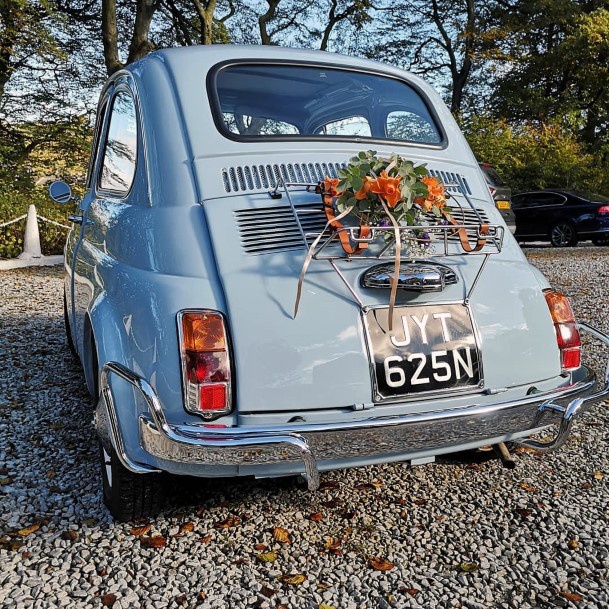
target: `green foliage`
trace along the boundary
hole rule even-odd
[[[504,119],[494,119],[488,116],[473,117],[463,128],[470,145],[479,161],[489,162],[496,167],[513,192],[520,192],[531,189],[552,187],[571,188],[601,192],[609,192],[609,178],[602,170],[597,158],[586,151],[585,147],[574,134],[559,124],[542,125],[524,124],[515,126],[511,125]]]
[[[27,213],[30,204],[36,205],[37,213],[50,219],[65,225],[70,225],[67,216],[74,211],[72,205],[60,205],[53,202],[49,197],[46,189],[18,190],[13,191],[5,187],[0,190],[0,224],[8,221]],[[14,258],[22,252],[26,219],[5,227],[0,227],[0,258]],[[68,230],[39,220],[39,229],[42,253],[46,255],[62,254]]]

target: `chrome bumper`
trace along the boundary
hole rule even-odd
[[[146,380],[119,364],[111,362],[102,367],[101,384],[105,412],[97,411],[96,424],[101,437],[108,435],[124,466],[136,473],[159,471],[149,466],[132,461],[127,454],[121,436],[109,380],[110,374],[115,374],[137,388],[145,400],[149,412],[139,416],[140,444],[145,451],[162,461],[212,466],[272,465],[289,462],[302,462],[310,490],[319,486],[319,462],[366,458],[407,459],[423,451],[450,452],[451,447],[469,444],[485,445],[487,439],[506,438],[541,451],[557,450],[567,440],[576,417],[590,406],[605,399],[609,393],[609,364],[606,371],[603,386],[597,392],[594,374],[587,370],[586,377],[573,384],[549,392],[533,394],[518,400],[485,406],[476,406],[393,417],[375,418],[355,422],[262,427],[212,429],[197,425],[173,426],[168,424],[156,393]],[[548,442],[522,438],[541,428],[554,423],[559,425],[556,435]],[[579,327],[609,347],[609,337],[584,324]]]

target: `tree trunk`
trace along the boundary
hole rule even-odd
[[[216,0],[208,0],[203,3],[199,0],[193,0],[201,25],[201,44],[206,45],[213,44],[213,23]]]
[[[104,58],[108,76],[110,76],[123,67],[118,55],[118,32],[116,16],[116,0],[102,0],[102,10],[101,19],[103,48]]]
[[[266,12],[258,18],[261,41],[262,45],[272,45],[271,36],[268,31],[268,25],[276,15],[277,8],[281,0],[267,0],[268,8]]]
[[[136,16],[134,25],[134,29],[129,49],[129,53],[127,63],[130,63],[143,57],[152,50],[152,46],[149,40],[149,32],[152,19],[159,5],[153,0],[137,0]]]

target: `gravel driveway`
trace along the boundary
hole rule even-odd
[[[158,519],[133,525],[114,524],[102,504],[91,404],[80,369],[68,352],[63,335],[61,270],[56,267],[0,272],[0,607],[99,607],[320,608],[485,607],[609,607],[609,415],[600,409],[581,418],[569,443],[555,455],[518,452],[516,470],[504,469],[497,460],[475,463],[445,461],[413,468],[398,464],[323,474],[321,491],[311,494],[295,480],[201,482],[175,479],[171,505]],[[572,300],[577,316],[608,332],[609,251],[592,247],[563,250],[527,250],[527,254]],[[592,347],[592,357],[598,362],[602,353]]]

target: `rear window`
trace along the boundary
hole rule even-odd
[[[382,75],[323,67],[265,64],[234,64],[217,69],[210,81],[211,93],[216,102],[215,114],[216,124],[223,133],[234,139],[269,138],[303,139],[308,138],[379,139],[403,141],[436,146],[443,144],[443,134],[426,103],[418,91],[403,81]]]

